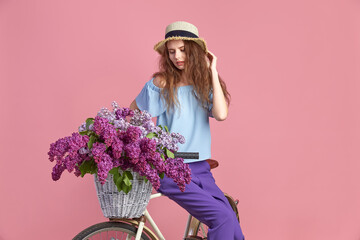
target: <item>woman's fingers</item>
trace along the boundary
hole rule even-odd
[[[208,53],[212,58],[216,58],[216,57],[212,52],[208,51]]]
[[[210,59],[211,64],[208,64],[208,67],[212,66],[211,67],[216,69],[217,57],[210,51],[208,51],[207,58]]]
[[[205,59],[207,63],[207,66],[210,67],[211,61],[207,55],[205,55]]]

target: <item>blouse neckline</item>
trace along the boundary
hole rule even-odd
[[[154,78],[153,77],[150,81],[151,87],[155,90],[159,91],[162,89],[158,87],[153,83]],[[177,88],[186,88],[194,86],[190,84],[191,85],[186,85],[180,86]]]

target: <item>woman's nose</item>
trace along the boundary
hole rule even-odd
[[[177,51],[175,53],[175,58],[178,59],[179,59],[180,55],[180,53],[181,52]]]

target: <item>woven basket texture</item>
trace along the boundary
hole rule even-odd
[[[99,182],[95,173],[95,185],[98,197],[103,214],[107,218],[137,218],[141,216],[145,210],[148,204],[152,190],[152,186],[149,181],[145,182],[144,178],[135,172],[131,171],[134,180],[130,180],[132,183],[132,187],[131,191],[127,194],[122,191],[119,193],[117,188],[113,181],[113,175],[109,173],[105,184],[103,185]]]

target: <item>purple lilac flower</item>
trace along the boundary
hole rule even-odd
[[[173,142],[174,140],[176,143],[180,142],[178,143],[183,144],[185,143],[185,139],[181,134],[177,133],[172,133],[169,135],[173,138]]]
[[[98,178],[100,183],[103,184],[105,183],[108,175],[108,173],[113,167],[112,158],[107,154],[103,154],[100,162],[97,164],[98,168]]]
[[[130,123],[126,122],[123,118],[119,118],[121,119],[114,120],[114,126],[115,128],[120,130],[121,131],[126,131],[127,129],[130,125]]]
[[[130,121],[130,125],[131,124],[135,126],[141,126],[150,121],[151,121],[151,116],[148,112],[144,110],[145,111],[139,111],[137,108],[135,111],[134,109],[134,114]]]
[[[146,157],[145,157],[141,155],[140,156],[138,159],[138,160],[137,164],[132,167],[134,171],[138,172],[141,176],[144,176],[145,175],[145,171],[146,167],[148,164],[146,160]]]
[[[54,167],[52,171],[52,179],[55,181],[59,180],[61,176],[61,175],[66,168],[65,165],[64,165],[61,163],[57,163]]]
[[[105,143],[107,146],[111,146],[115,138],[117,138],[117,134],[116,130],[114,126],[110,124],[108,124],[104,130],[104,134],[102,136],[105,141]]]
[[[79,149],[80,149],[87,146],[88,140],[89,142],[89,138],[87,135],[83,135],[83,136],[78,133],[72,133],[72,135],[69,139],[68,137],[69,149],[70,147],[69,152],[70,154],[74,154],[76,155]]]
[[[101,161],[102,157],[106,150],[106,145],[102,143],[96,142],[95,142],[92,147],[91,151],[93,155],[93,157],[96,163],[99,163]]]
[[[84,122],[80,127],[79,125],[78,131],[81,132],[88,130],[86,128],[86,122]]]
[[[120,108],[117,102],[115,100],[114,102],[113,100],[112,105],[114,111]]]
[[[104,130],[109,122],[110,121],[106,118],[100,117],[101,116],[96,116],[94,122],[93,128],[95,133],[98,135],[102,135],[104,131]]]
[[[80,127],[79,125],[78,132],[82,132],[88,130],[93,130],[93,124],[90,124],[87,128],[86,125],[87,125],[85,121]]]
[[[134,115],[134,111],[128,108],[120,108],[116,110],[115,111],[116,119],[122,119],[120,118],[124,119],[128,116],[132,117]]]
[[[96,134],[100,136],[104,141],[105,139],[105,143],[107,146],[111,146],[112,143],[117,134],[116,131],[115,127],[111,124],[110,124],[108,119],[101,117],[97,116],[94,121],[94,130]]]
[[[124,145],[123,141],[116,137],[115,137],[113,142],[112,145],[112,153],[115,159],[119,159],[121,157]]]
[[[60,139],[58,139],[54,144],[53,142],[50,146],[50,151],[48,152],[49,158],[49,159],[51,162],[55,160],[61,160],[68,151],[69,149],[68,139],[71,137],[65,137]]]
[[[129,157],[132,161],[137,161],[133,159],[138,159],[140,155],[141,152],[139,140],[135,142],[129,143],[124,146],[124,148],[123,148],[125,152],[127,157]],[[135,163],[137,162],[133,162]]]
[[[141,130],[141,133],[140,138],[145,138],[148,133],[149,133],[144,127],[140,126],[137,127]]]
[[[172,178],[174,181],[178,186],[182,192],[185,191],[185,185],[190,183],[191,179],[191,171],[188,165],[188,164],[183,163],[183,159],[179,158],[171,159],[173,158],[168,158],[167,161],[165,174],[170,178]]]
[[[67,155],[64,160],[64,164],[69,173],[71,173],[74,169],[76,165],[77,164],[83,161],[83,160],[80,156],[79,154],[74,154],[72,155]]]
[[[79,154],[85,155],[86,154],[90,153],[89,149],[87,147],[83,147],[79,149]]]
[[[74,176],[75,175],[77,177],[79,177],[81,174],[81,172],[78,166],[75,166]]]
[[[121,157],[119,160],[119,162],[115,164],[120,164],[118,165],[122,168],[121,169],[125,171],[126,170],[131,167],[132,167],[132,166],[129,161],[129,159],[125,157]]]
[[[158,133],[158,137],[160,141],[159,144],[168,149],[173,151],[177,151],[178,150],[178,146],[177,145],[172,143],[173,139],[167,131],[162,130]]]
[[[140,141],[140,147],[142,152],[145,153],[155,153],[156,149],[156,141],[153,139],[146,138],[142,138]]]
[[[143,126],[147,132],[155,132],[155,125],[153,121],[148,121],[144,123]],[[160,128],[159,129],[160,131]]]
[[[138,173],[142,176],[146,176],[146,177],[151,183],[154,188],[154,189],[158,190],[160,186],[160,178],[156,170],[151,168],[151,166],[147,164],[144,172],[142,172]]]
[[[160,153],[156,152],[154,154],[147,158],[148,162],[152,164],[157,171],[158,173],[162,173],[166,171],[166,167],[165,163],[162,158]]]
[[[140,138],[141,134],[141,130],[137,127],[133,126],[129,126],[125,134],[122,136],[123,138],[122,140],[127,143],[135,142],[136,141]]]
[[[66,169],[71,173],[77,165],[77,164],[81,164],[84,160],[84,158],[80,156],[79,151],[86,146],[89,139],[88,135],[82,136],[78,133],[73,133],[72,136],[67,137],[60,139],[51,145],[49,153],[48,153],[50,161],[54,161],[56,158],[56,164],[53,169],[53,173],[52,174],[54,182],[59,179],[63,171]]]
[[[104,107],[98,112],[97,116],[100,117],[108,119],[109,122],[113,122],[116,118],[115,114],[108,110],[108,109]]]

